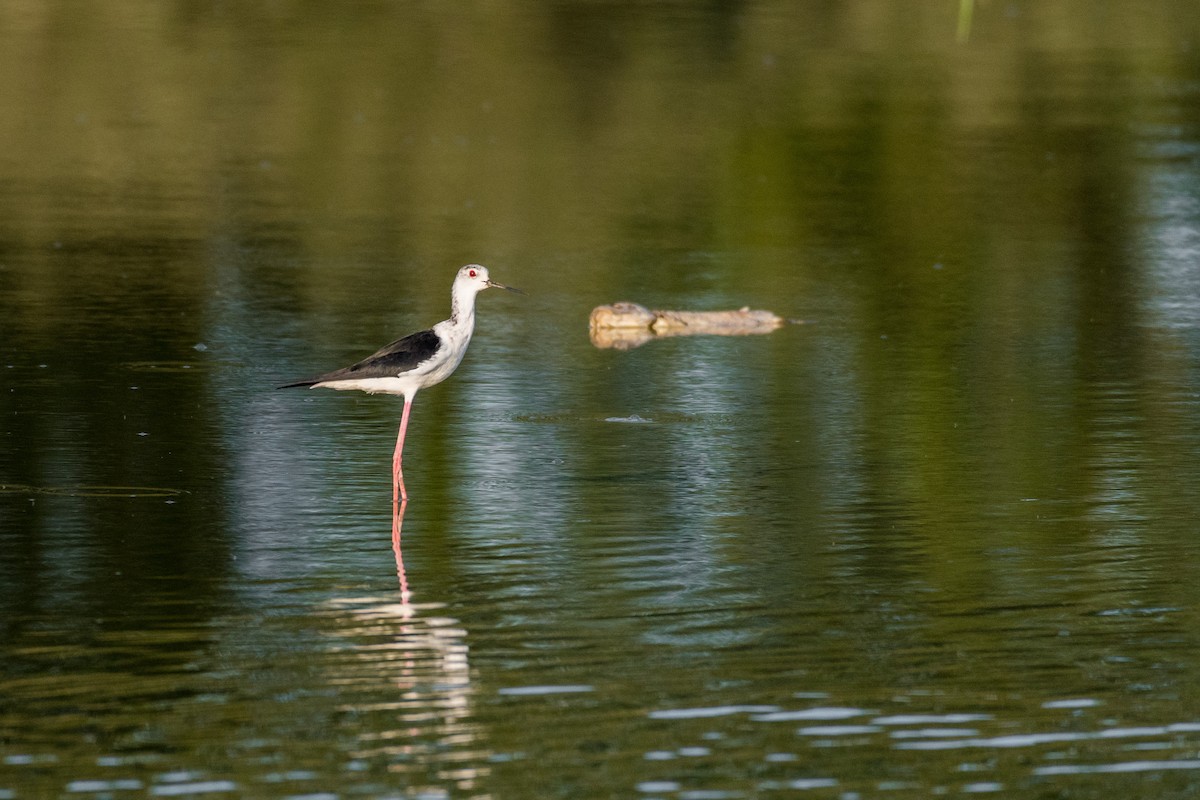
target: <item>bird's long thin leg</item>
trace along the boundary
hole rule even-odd
[[[402,475],[402,454],[406,430],[408,423],[412,401],[406,398],[393,458],[393,502],[394,508],[400,500],[407,502],[408,498]]]

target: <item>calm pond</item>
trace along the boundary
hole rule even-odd
[[[1008,798],[1180,798],[1200,796],[1200,23],[1193,2],[691,3],[227,3],[10,1],[0,8],[0,621],[0,798],[86,797],[439,798],[920,798],[990,793]],[[472,262],[528,294],[482,293],[474,342],[454,377],[417,395],[405,447],[406,504],[399,550],[393,550],[390,461],[402,404],[396,397],[273,387],[342,366],[447,316],[454,270]],[[665,310],[766,309],[796,322],[759,336],[669,336],[618,348],[589,336],[590,310],[622,299]]]

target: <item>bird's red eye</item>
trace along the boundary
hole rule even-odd
[[[468,271],[468,273],[469,277],[473,278],[477,277],[477,271],[473,269],[472,269]]]

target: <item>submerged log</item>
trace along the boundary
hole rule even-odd
[[[658,336],[699,335],[750,335],[767,333],[791,322],[769,311],[744,308],[724,311],[683,311],[653,310],[632,302],[619,302],[609,305],[597,306],[591,313],[589,323],[591,340],[595,346],[605,348],[632,349]]]

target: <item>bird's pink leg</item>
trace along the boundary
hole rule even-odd
[[[411,408],[411,400],[406,398],[393,459],[393,502],[394,508],[400,500],[407,502],[408,498],[402,475],[402,454],[406,430]]]

